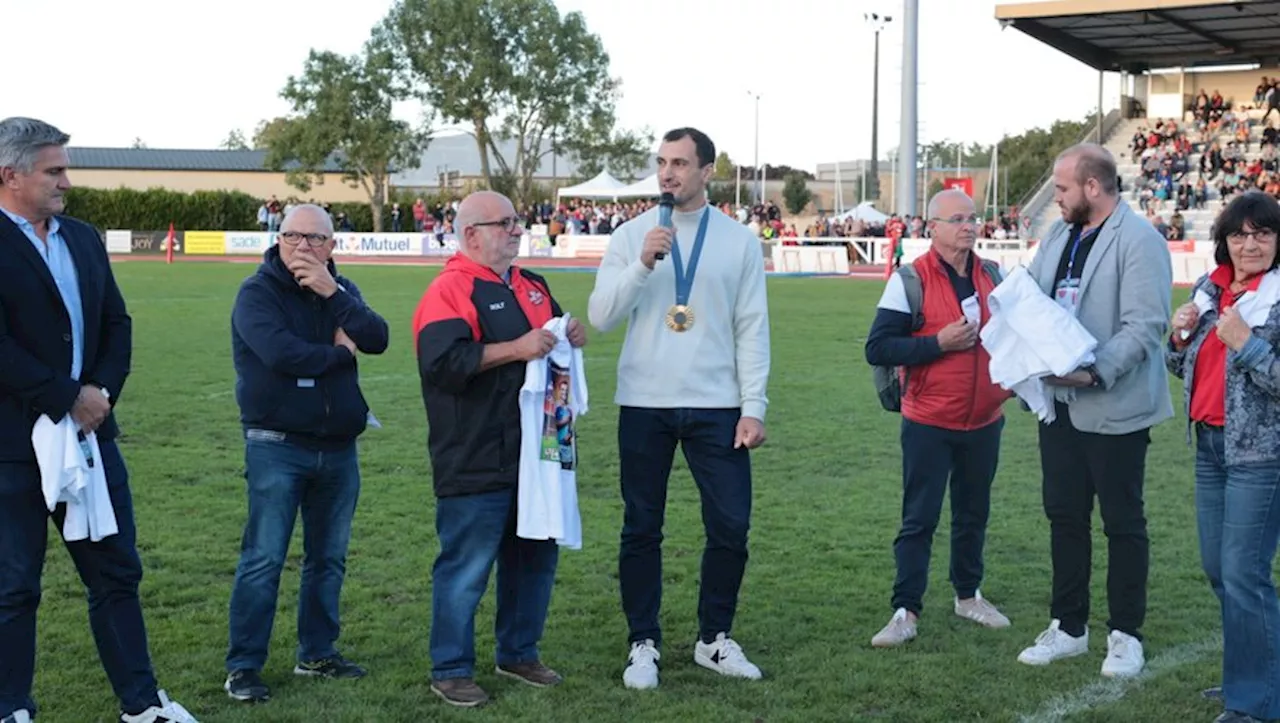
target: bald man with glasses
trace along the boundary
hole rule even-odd
[[[538,646],[547,616],[558,559],[557,541],[517,538],[516,521],[522,429],[518,398],[526,377],[527,362],[545,357],[557,343],[557,337],[543,325],[565,314],[542,276],[515,265],[524,228],[509,198],[486,190],[472,194],[462,201],[456,216],[460,249],[426,290],[414,316],[418,363],[429,429],[428,445],[437,502],[435,521],[441,550],[432,570],[431,690],[446,702],[459,708],[485,705],[489,696],[475,681],[474,617],[492,571],[496,564],[496,673],[535,687],[557,686],[562,677],[541,662]],[[566,329],[567,342],[578,348],[586,343],[585,326],[571,317]]]
[[[949,483],[952,513],[950,578],[955,591],[954,614],[989,628],[1006,628],[1010,621],[978,591],[984,575],[983,555],[992,481],[996,472],[1003,420],[1001,406],[1010,394],[991,381],[988,370],[990,358],[978,342],[979,331],[989,318],[987,298],[1002,278],[998,265],[974,254],[978,222],[972,200],[960,190],[943,190],[930,199],[926,229],[931,242],[929,252],[893,273],[884,291],[864,350],[871,365],[903,369],[901,443],[903,459],[902,523],[894,544],[897,573],[891,598],[892,618],[872,640],[873,647],[897,647],[915,638],[927,583],[932,543]],[[908,284],[920,293],[909,293]]]
[[[369,411],[358,384],[357,353],[382,354],[390,342],[387,322],[367,305],[355,284],[339,274],[331,258],[335,244],[331,217],[320,207],[307,204],[296,207],[284,218],[276,245],[267,250],[259,270],[242,284],[232,312],[232,348],[237,379],[235,391],[244,431],[248,513],[230,606],[230,639],[224,688],[232,699],[252,702],[269,700],[270,690],[261,675],[267,659],[281,574],[299,509],[304,527],[304,558],[298,607],[296,676],[359,679],[366,670],[344,658],[334,646],[339,636],[339,601],[352,522],[361,482],[356,440],[366,429]]]

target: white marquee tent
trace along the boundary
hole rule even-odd
[[[616,198],[623,198],[658,197],[661,193],[656,173],[639,180],[616,191]]]
[[[883,223],[887,221],[889,216],[878,210],[874,207],[870,201],[865,201],[852,209],[835,217],[836,220],[845,220],[851,218],[861,220],[868,223],[877,224]]]
[[[562,197],[578,198],[609,199],[616,200],[619,196],[619,191],[627,185],[612,176],[605,170],[593,178],[583,183],[559,189],[557,193],[557,200]]]

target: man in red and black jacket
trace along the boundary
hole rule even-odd
[[[952,512],[951,581],[955,591],[954,614],[992,628],[1007,627],[1010,621],[978,592],[983,576],[984,540],[1003,424],[1002,404],[1010,395],[989,379],[990,357],[978,342],[978,331],[989,318],[987,298],[997,283],[974,252],[978,222],[972,200],[958,189],[937,193],[928,205],[927,227],[931,241],[930,251],[911,264],[921,283],[922,327],[913,329],[913,315],[899,270],[892,275],[879,304],[865,350],[868,363],[877,366],[901,366],[908,370],[902,399],[903,519],[894,547],[897,571],[891,603],[893,618],[872,640],[874,647],[894,647],[914,638],[927,582],[932,541],[941,513],[943,499],[950,480]]]
[[[441,550],[433,569],[433,606],[431,640],[433,691],[450,704],[472,708],[488,701],[487,693],[474,682],[474,617],[491,570],[497,562],[497,672],[538,687],[559,684],[561,677],[539,661],[538,646],[548,609],[558,556],[557,542],[518,538],[515,532],[521,434],[519,392],[524,383],[527,362],[550,353],[557,338],[542,326],[563,313],[543,277],[512,265],[519,252],[524,226],[509,199],[495,192],[478,192],[464,199],[456,216],[460,251],[429,286],[413,316],[423,398],[429,426],[429,447],[437,503],[436,524]],[[584,325],[572,318],[566,333],[571,344],[580,348],[586,341]]]

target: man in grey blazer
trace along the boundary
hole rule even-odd
[[[1027,269],[1045,293],[1074,314],[1098,342],[1095,364],[1059,378],[1050,378],[1055,399],[1055,420],[1039,426],[1044,508],[1050,523],[1053,578],[1050,626],[1017,658],[1025,664],[1042,665],[1087,652],[1091,561],[1091,511],[1096,493],[1108,542],[1108,651],[1100,672],[1107,677],[1137,676],[1145,664],[1140,631],[1145,615],[1149,554],[1143,498],[1145,463],[1151,427],[1174,415],[1161,351],[1171,315],[1172,271],[1167,242],[1148,221],[1135,213],[1119,197],[1116,165],[1110,153],[1098,145],[1082,144],[1062,152],[1054,166],[1055,200],[1063,212]]]

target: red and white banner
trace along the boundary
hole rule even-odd
[[[971,198],[974,198],[973,181],[972,177],[962,177],[960,178],[948,178],[944,179],[943,184],[944,189],[957,189],[962,191]]]

